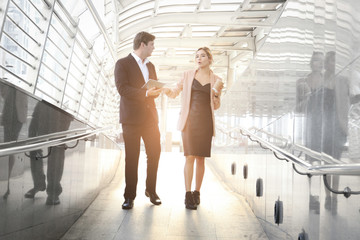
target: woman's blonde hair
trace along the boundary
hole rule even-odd
[[[201,51],[199,50],[203,50],[206,54],[208,57],[210,61],[210,65],[211,65],[213,61],[213,57],[211,52],[209,48],[207,47],[201,47],[195,52]]]

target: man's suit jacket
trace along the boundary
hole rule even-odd
[[[150,123],[158,123],[158,116],[155,103],[153,97],[146,97],[146,89],[141,88],[145,83],[145,81],[141,71],[136,61],[130,53],[127,57],[120,59],[116,62],[114,74],[116,87],[121,97],[120,104],[120,123],[125,124],[141,124],[145,122]],[[149,79],[157,80],[155,68],[153,64],[150,61],[147,65],[149,72]]]

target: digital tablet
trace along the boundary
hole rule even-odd
[[[150,79],[149,80],[149,81],[145,83],[142,87],[143,88],[149,89],[154,87],[157,88],[162,88],[165,84],[165,83]]]

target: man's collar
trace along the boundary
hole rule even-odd
[[[144,61],[144,63],[143,63],[141,58],[133,52],[131,54],[135,59],[136,61],[141,63],[142,64],[147,64],[149,61],[147,57]]]

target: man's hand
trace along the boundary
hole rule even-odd
[[[159,96],[162,90],[163,89],[158,89],[154,87],[149,89],[148,89],[146,93],[146,96],[149,97],[155,97],[155,98]]]
[[[169,95],[171,92],[172,91],[168,88],[162,88],[162,92],[166,94],[168,97]]]

